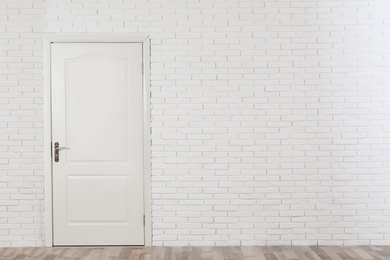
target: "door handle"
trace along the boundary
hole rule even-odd
[[[54,156],[55,162],[59,162],[59,151],[65,149],[69,149],[66,147],[59,147],[59,143],[57,142],[55,142],[54,147]]]

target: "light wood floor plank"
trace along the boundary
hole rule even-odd
[[[359,257],[365,260],[374,260],[375,258],[366,252],[361,248],[354,248],[353,251],[356,252]]]
[[[390,260],[390,246],[351,246],[347,247],[331,246],[270,246],[268,247],[262,246],[244,247],[68,247],[46,248],[0,248],[0,260],[88,260],[112,260],[116,259],[121,260],[127,259],[134,260]]]

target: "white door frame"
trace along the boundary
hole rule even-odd
[[[51,150],[52,134],[51,109],[51,43],[83,43],[87,42],[106,43],[142,43],[143,48],[143,129],[144,161],[143,165],[144,183],[144,205],[145,225],[144,229],[145,235],[145,246],[152,246],[151,202],[151,181],[150,166],[151,162],[150,157],[150,37],[143,35],[115,35],[107,34],[103,35],[95,34],[91,35],[71,34],[48,34],[43,36],[43,79],[44,87],[43,91],[44,97],[44,185],[45,207],[45,247],[53,247],[53,234],[52,179],[52,154]]]

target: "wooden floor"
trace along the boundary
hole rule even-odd
[[[92,247],[76,247],[36,248],[0,248],[0,259],[4,259],[8,260],[15,259],[47,260],[52,259],[70,259],[74,260],[83,259],[92,259],[90,260],[107,259],[156,260],[178,260],[185,259],[192,260],[205,259],[209,260],[213,259],[218,260],[222,259],[231,260],[253,259],[270,260],[353,260],[360,259],[364,260],[375,259],[381,259],[390,260],[390,246],[358,246],[350,247],[304,246],[300,247],[296,246],[292,247],[282,246],[259,247],[254,247]]]

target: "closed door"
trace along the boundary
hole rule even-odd
[[[52,43],[51,48],[52,120],[53,166],[52,170],[53,190],[53,245],[144,245],[143,177],[142,78],[142,43]]]

